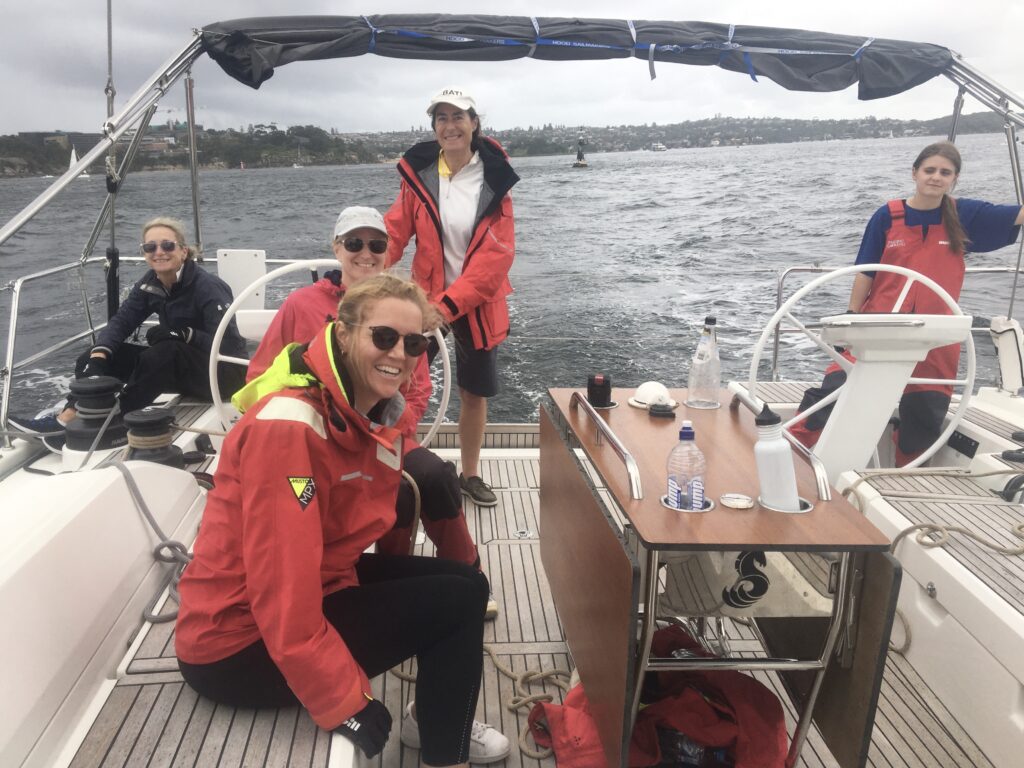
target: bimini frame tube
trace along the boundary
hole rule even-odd
[[[103,128],[104,138],[95,146],[80,158],[78,163],[62,175],[48,188],[10,220],[0,231],[0,246],[18,231],[79,175],[105,154],[110,147],[152,106],[158,102],[166,92],[188,69],[201,52],[201,38],[197,34],[181,52],[168,60],[164,67],[133,95],[122,111],[105,122]]]

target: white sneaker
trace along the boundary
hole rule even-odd
[[[476,764],[489,764],[506,758],[511,753],[511,745],[509,740],[496,729],[485,723],[474,720],[471,727],[469,755],[469,762]],[[403,715],[400,733],[400,741],[407,747],[419,749],[421,745],[418,723],[412,713],[414,702],[410,702],[407,706]]]
[[[488,764],[505,759],[511,752],[510,740],[491,725],[474,720],[471,729],[471,740],[469,752],[469,762],[477,764]]]
[[[499,613],[499,608],[498,603],[494,598],[493,594],[489,594],[484,616],[484,621],[492,621],[496,619]]]

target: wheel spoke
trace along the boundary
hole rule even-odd
[[[820,335],[807,327],[794,316],[788,312],[783,317],[792,323],[820,349],[845,371],[848,372],[852,369],[853,365],[847,358],[835,351],[834,347],[828,344],[822,340]]]
[[[792,418],[782,425],[784,429],[788,430],[792,425],[800,422],[806,419],[815,413],[833,404],[839,397],[842,390],[845,385],[845,383],[828,395],[805,410],[798,413]]]

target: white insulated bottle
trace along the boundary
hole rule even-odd
[[[796,482],[791,446],[783,436],[780,416],[769,409],[767,403],[755,418],[758,435],[754,450],[760,489],[760,501],[762,506],[785,512],[801,512]]]

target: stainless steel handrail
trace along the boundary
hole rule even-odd
[[[3,430],[7,430],[10,395],[14,372],[48,354],[64,348],[88,336],[95,330],[91,325],[91,315],[89,329],[64,340],[21,361],[14,360],[17,325],[20,303],[20,296],[23,285],[29,282],[46,278],[53,275],[74,270],[82,271],[88,263],[102,263],[106,259],[102,257],[93,257],[83,261],[79,261],[40,271],[18,279],[13,283],[7,344],[4,357],[4,366],[0,370],[0,379],[2,379],[2,394],[0,394],[0,424]],[[5,447],[11,447],[10,436],[4,435],[1,444]]]
[[[924,320],[906,318],[904,319],[893,319],[889,317],[875,319],[868,316],[858,316],[856,320],[838,319],[824,321],[820,324],[822,328],[873,327],[914,328],[925,326]]]
[[[642,500],[643,494],[638,464],[614,432],[600,415],[579,391],[571,393],[570,408],[574,410],[581,404],[585,412],[598,429],[598,433],[595,443],[600,445],[600,436],[604,436],[617,454],[624,461],[630,487],[631,499]]]

